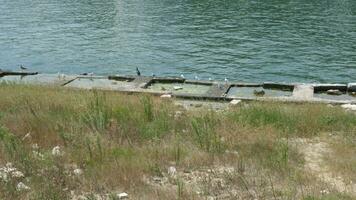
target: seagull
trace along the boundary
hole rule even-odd
[[[185,78],[183,74],[180,75],[180,76],[183,80]]]
[[[137,66],[136,69],[137,76],[141,76],[141,72],[139,70]]]
[[[150,75],[153,77],[157,76],[153,73]]]
[[[195,80],[199,80],[198,76],[195,76]]]
[[[20,65],[20,69],[23,71],[29,69],[25,67],[24,66],[24,65]]]
[[[228,79],[225,77],[224,81],[227,82],[228,82]]]
[[[207,80],[212,81],[212,78],[208,77],[210,78]]]

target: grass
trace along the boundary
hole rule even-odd
[[[342,194],[331,187],[327,197],[319,192],[325,188],[325,184],[317,179],[314,175],[305,171],[303,156],[292,141],[296,138],[320,138],[331,143],[335,153],[329,159],[335,160],[330,165],[330,169],[346,177],[355,177],[354,160],[356,129],[356,115],[344,111],[340,108],[316,104],[246,103],[231,108],[224,112],[204,111],[186,111],[174,105],[171,100],[166,100],[144,95],[127,95],[110,92],[73,90],[62,88],[0,84],[0,167],[9,162],[24,174],[25,178],[12,179],[6,182],[0,180],[0,199],[69,199],[76,195],[83,194],[95,200],[96,195],[113,194],[119,192],[127,192],[133,199],[204,199],[210,196],[229,195],[230,199],[246,199],[250,198],[273,199],[352,199],[348,194]],[[30,191],[16,191],[16,184],[21,181],[30,187]],[[169,166],[176,166],[179,177],[169,177],[167,170]],[[52,148],[58,145],[63,153],[60,157],[52,155]],[[164,180],[168,178],[163,184],[155,184],[154,177]],[[327,133],[337,134],[338,140],[332,141]],[[84,174],[76,175],[72,172],[76,169],[82,169]],[[232,172],[220,171],[226,167],[231,167],[236,170]],[[351,159],[340,159],[345,156]],[[348,141],[348,149],[344,144]]]

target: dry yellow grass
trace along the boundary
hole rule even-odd
[[[73,199],[83,195],[94,200],[99,196],[113,198],[117,192],[128,192],[130,199],[205,199],[209,197],[224,199],[352,199],[352,194],[343,193],[319,179],[317,175],[306,171],[304,156],[294,141],[299,138],[309,139],[317,138],[334,143],[329,147],[335,149],[332,159],[345,156],[350,159],[339,159],[330,165],[330,169],[343,176],[355,177],[355,159],[352,155],[355,151],[356,119],[354,114],[345,112],[341,108],[315,104],[244,103],[223,112],[205,111],[187,111],[174,105],[172,101],[144,95],[128,95],[111,92],[74,90],[59,88],[1,84],[0,92],[0,168],[11,162],[25,177],[12,178],[10,173],[7,181],[0,180],[0,199]],[[19,191],[16,187],[20,181],[31,189]],[[60,146],[60,155],[53,155],[52,151],[55,146]],[[337,135],[338,140],[331,140],[328,133]],[[177,171],[172,174],[166,170],[173,166]],[[346,140],[349,144],[346,149],[341,146]],[[80,169],[82,174],[75,174],[75,169]]]

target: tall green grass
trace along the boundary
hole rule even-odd
[[[256,190],[265,190],[270,181],[266,179],[258,187],[254,182],[257,177],[248,177],[252,174],[262,174],[261,179],[267,177],[263,174],[267,170],[277,185],[286,184],[281,188],[280,197],[292,199],[297,194],[289,190],[297,184],[310,187],[317,183],[304,181],[303,158],[294,146],[290,144],[288,139],[294,137],[321,137],[323,132],[333,132],[345,138],[355,138],[356,119],[354,114],[346,112],[338,108],[331,108],[324,105],[268,103],[248,103],[224,112],[203,111],[181,111],[170,101],[144,95],[128,95],[99,91],[80,91],[61,88],[8,85],[0,85],[0,165],[10,162],[23,171],[30,181],[25,183],[31,187],[31,193],[27,194],[16,192],[15,183],[0,183],[0,199],[24,199],[26,194],[32,199],[69,199],[69,190],[100,193],[118,190],[129,191],[133,194],[143,191],[153,191],[141,177],[164,176],[169,166],[176,166],[178,170],[189,169],[212,168],[223,165],[237,167],[237,176],[227,177],[232,184]],[[182,199],[189,199],[189,188],[181,178],[173,181],[176,189],[171,193],[163,196],[175,196]],[[79,177],[72,176],[71,164],[84,170],[84,174]],[[52,148],[58,144],[63,151],[63,156],[56,157],[51,154]],[[43,160],[36,157],[33,151],[43,154]],[[29,132],[32,138],[21,139]],[[40,149],[34,150],[32,144],[38,144]]]

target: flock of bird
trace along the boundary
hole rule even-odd
[[[261,96],[265,95],[265,91],[263,90],[254,90],[253,93],[257,96]],[[94,73],[92,72],[87,73],[86,71],[86,73],[82,73],[79,75],[88,76],[94,76]],[[28,70],[28,68],[23,65],[19,65],[20,69],[22,72]],[[137,76],[141,76],[141,72],[137,66],[136,68],[136,74]],[[65,76],[64,74],[60,74],[58,73],[59,78],[64,78]],[[185,79],[185,76],[182,74],[179,76],[183,79]],[[198,76],[195,76],[194,79],[196,80],[200,80]],[[225,84],[226,82],[227,84],[228,80],[226,77],[224,80]],[[155,77],[155,74],[153,73],[150,75],[153,77]],[[209,81],[212,81],[212,78],[209,78]],[[0,69],[0,73],[2,70],[3,69]]]
[[[94,76],[94,73],[92,72],[84,72],[86,73],[82,73],[79,75],[88,76]],[[23,65],[20,65],[19,67],[22,72],[28,70],[28,68]],[[137,66],[136,68],[136,74],[137,76],[141,76],[141,72]],[[200,80],[200,79],[197,75],[193,78],[196,80]],[[183,79],[185,79],[185,76],[182,74],[179,76]],[[157,76],[153,73],[150,75],[153,77]],[[228,82],[228,79],[226,78],[225,77],[224,82]],[[211,81],[214,79],[210,78],[207,80]],[[4,70],[0,69],[0,72]]]

